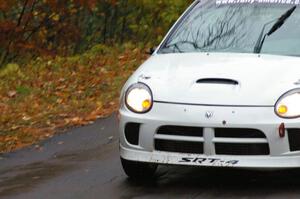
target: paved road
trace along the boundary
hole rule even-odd
[[[121,169],[118,152],[118,136],[115,115],[110,118],[99,120],[92,125],[71,130],[65,134],[57,136],[41,144],[42,149],[29,148],[0,157],[0,198],[41,199],[46,199],[50,198],[59,199],[122,199],[141,198],[145,199],[156,198],[201,198],[205,199],[214,198],[241,198],[245,199],[254,198],[300,198],[300,171],[272,172],[257,172],[215,169],[188,168],[182,167],[160,167],[155,181],[132,182],[126,178]]]

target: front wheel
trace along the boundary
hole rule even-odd
[[[157,169],[157,165],[148,163],[137,162],[126,160],[121,158],[121,161],[123,169],[127,176],[133,179],[144,180],[150,179],[153,178],[155,173]]]

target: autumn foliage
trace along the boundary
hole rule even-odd
[[[68,127],[88,124],[117,110],[119,93],[121,87],[131,73],[147,58],[146,49],[158,44],[165,33],[180,14],[192,0],[53,0],[0,0],[0,152],[8,152],[50,137],[55,133],[62,131]]]
[[[162,36],[191,0],[161,0],[157,1],[149,0],[0,0],[0,66],[10,62],[22,61],[26,58],[32,58],[43,55],[48,55],[52,56],[59,55],[65,56],[83,52],[88,49],[97,44],[111,44],[122,43],[130,41],[146,43],[156,43],[161,40]]]
[[[6,69],[0,72],[0,108],[0,152],[10,151],[20,147],[29,145],[37,141],[51,136],[56,132],[71,126],[85,125],[91,123],[98,118],[106,116],[117,110],[118,104],[119,90],[128,77],[147,56],[143,51],[130,44],[126,44],[118,48],[108,47],[99,44],[80,56],[65,57],[57,57],[54,59],[39,59],[29,62],[24,68],[14,64],[10,64]]]

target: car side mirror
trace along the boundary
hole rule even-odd
[[[152,47],[147,51],[145,52],[150,55],[151,55],[156,51],[157,47]]]

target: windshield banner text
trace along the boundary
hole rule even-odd
[[[216,4],[219,5],[237,4],[253,4],[257,3],[266,4],[281,4],[296,5],[300,5],[300,0],[216,0]]]

